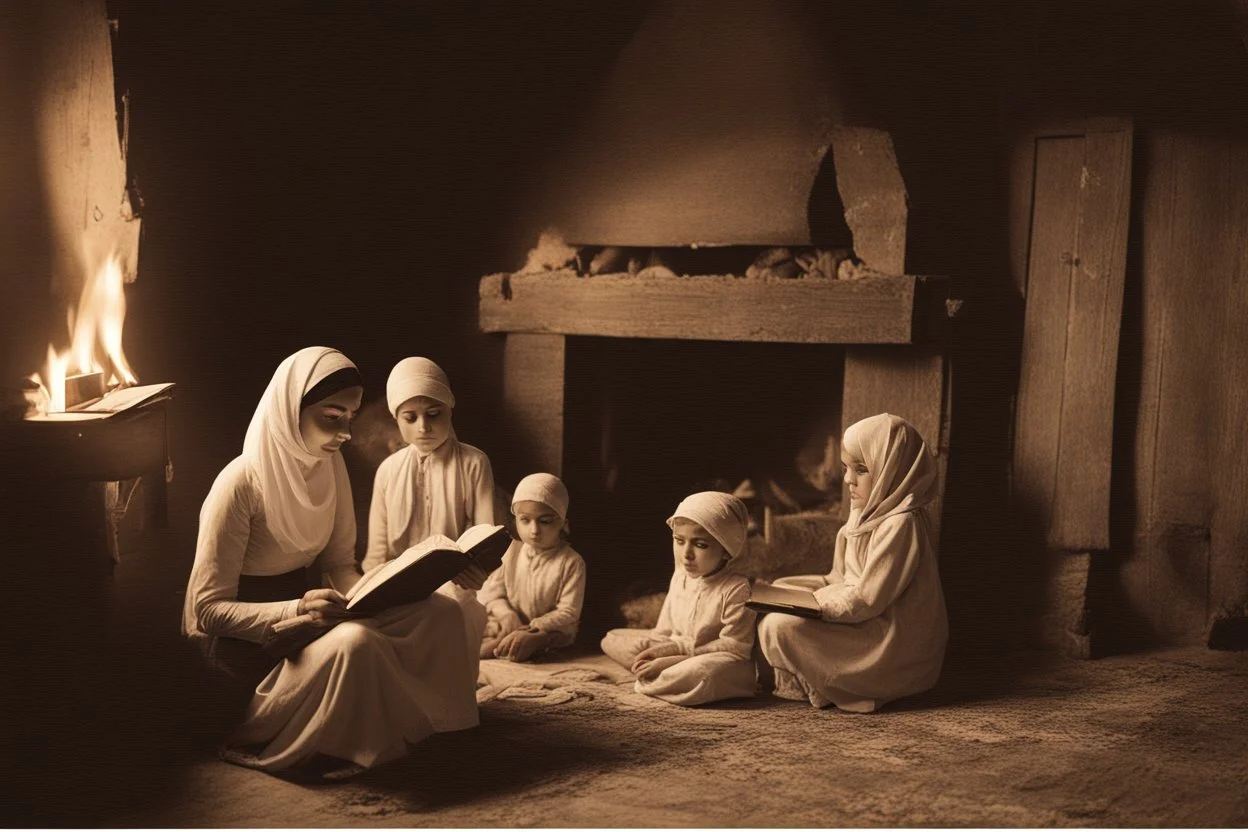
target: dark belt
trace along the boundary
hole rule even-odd
[[[284,574],[268,576],[239,575],[237,601],[257,603],[281,601],[287,601],[300,598],[311,588],[306,569],[301,568]]]

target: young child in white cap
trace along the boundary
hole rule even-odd
[[[365,572],[398,556],[431,535],[441,534],[455,540],[474,524],[495,524],[493,471],[488,457],[483,451],[457,439],[452,422],[455,399],[445,373],[436,363],[424,357],[407,357],[391,370],[386,386],[387,404],[407,445],[382,461],[376,473],[369,517],[368,546],[361,566]],[[476,600],[476,592],[488,576],[474,565],[438,590],[458,600],[463,608],[474,662],[486,614]]]
[[[608,631],[601,644],[604,652],[637,675],[635,691],[679,705],[696,705],[723,699],[754,696],[757,678],[751,657],[756,614],[744,605],[751,595],[749,581],[729,569],[730,561],[744,549],[749,515],[742,501],[726,493],[706,490],[686,497],[667,521],[672,533],[676,568],[654,630],[620,629]]]
[[[480,648],[480,658],[502,658],[514,661],[524,661],[541,652],[570,645],[575,638],[580,621],[586,584],[586,568],[583,558],[566,542],[569,493],[560,479],[548,473],[535,473],[523,478],[517,486],[511,507],[519,538],[503,557],[501,567],[491,574],[477,596],[489,614]]]

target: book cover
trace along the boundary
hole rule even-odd
[[[808,590],[775,586],[768,584],[760,584],[752,586],[750,599],[746,602],[746,606],[757,611],[768,612],[777,612],[815,619],[822,618],[821,609],[813,594]]]

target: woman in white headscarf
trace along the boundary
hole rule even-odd
[[[213,666],[255,689],[242,724],[225,759],[272,772],[319,760],[344,771],[372,766],[406,753],[406,746],[435,732],[464,729],[478,724],[475,696],[475,652],[465,650],[464,621],[456,603],[440,596],[392,609],[374,618],[343,621],[288,659],[270,659],[260,646],[279,625],[297,618],[326,625],[343,616],[346,593],[358,579],[354,551],[356,532],[350,485],[339,449],[350,437],[350,425],[362,399],[362,380],[356,367],[337,350],[311,346],[281,362],[252,417],[241,453],[219,474],[201,510],[197,550],[184,605],[183,633],[201,645]]]
[[[741,500],[724,492],[706,491],[687,496],[666,523],[671,528],[675,569],[654,630],[613,629],[601,640],[602,651],[637,675],[634,691],[675,704],[689,706],[725,699],[754,696],[756,687],[756,670],[751,658],[756,614],[745,606],[750,594],[749,580],[731,570],[730,563],[746,546],[749,513]]]
[[[852,507],[847,522],[837,535],[832,571],[826,575],[797,576],[776,581],[776,585],[811,589],[822,610],[822,621],[769,612],[759,624],[759,642],[764,656],[775,670],[775,695],[809,702],[818,708],[832,704],[846,711],[872,712],[892,700],[932,688],[941,672],[947,640],[947,619],[928,507],[937,494],[936,462],[917,430],[905,420],[890,414],[880,414],[852,424],[843,435],[842,458]]]

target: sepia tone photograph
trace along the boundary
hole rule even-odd
[[[5,827],[148,828],[1242,828],[1248,825],[1248,119],[1248,0],[641,0],[637,2],[0,0],[0,552],[4,556],[1,822]]]

